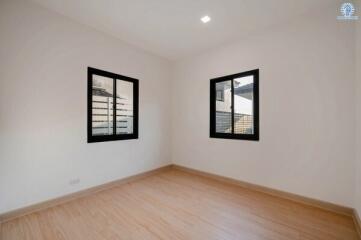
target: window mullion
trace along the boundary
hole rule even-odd
[[[116,82],[117,82],[115,78],[113,80],[113,135],[116,135],[116,105],[117,107],[116,102],[117,104],[116,99]]]
[[[232,132],[230,133],[234,134],[234,86],[233,79],[231,79],[231,118],[232,128]]]

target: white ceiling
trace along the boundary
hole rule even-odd
[[[271,25],[278,24],[311,11],[320,10],[336,0],[32,0],[43,6],[60,13],[84,24],[89,25],[101,31],[105,32],[133,45],[139,47],[157,55],[173,60],[180,59],[235,40],[254,31],[266,28]],[[212,19],[208,24],[201,23],[200,18],[205,15],[209,15]]]

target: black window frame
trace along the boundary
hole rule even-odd
[[[248,71],[239,73],[225,76],[216,78],[210,79],[210,138],[236,139],[243,140],[259,141],[259,69],[256,69]],[[234,91],[233,80],[237,78],[245,77],[248,76],[253,76],[253,127],[254,131],[253,134],[238,134],[234,133]],[[216,83],[223,82],[225,81],[231,81],[231,93],[232,97],[231,102],[232,129],[232,133],[222,133],[216,132],[216,96]]]
[[[137,79],[106,71],[90,67],[88,67],[88,76],[87,99],[87,113],[87,142],[90,143],[97,142],[114,141],[119,140],[138,139],[138,130],[139,108],[139,80]],[[92,116],[93,112],[92,89],[93,75],[97,75],[114,79],[113,80],[113,135],[98,135],[96,136],[92,135]],[[116,118],[116,109],[114,105],[116,102],[116,87],[117,79],[123,81],[131,82],[133,85],[133,133],[129,134],[116,134],[116,121],[114,121]]]

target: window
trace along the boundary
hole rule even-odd
[[[88,70],[88,142],[97,142],[119,140],[130,139],[134,139],[138,138],[138,80],[128,77],[89,67]]]
[[[210,137],[215,138],[237,139],[252,140],[259,140],[259,90],[258,86],[259,82],[259,69],[213,79],[210,82]]]

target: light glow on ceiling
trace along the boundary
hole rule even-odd
[[[201,21],[204,23],[206,23],[210,21],[212,19],[207,15],[203,17],[202,16]]]

